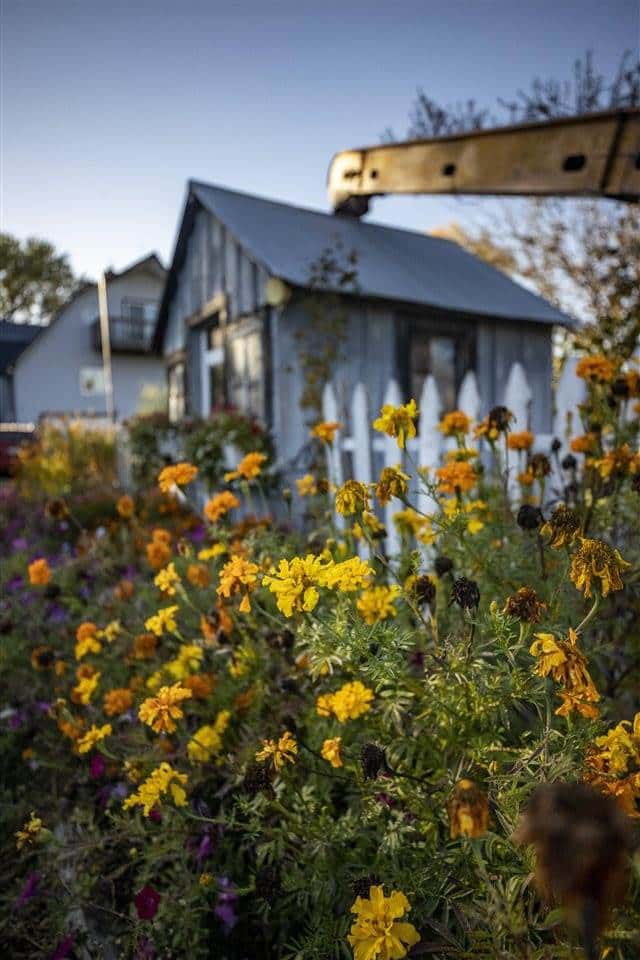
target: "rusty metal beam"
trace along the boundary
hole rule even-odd
[[[573,197],[582,196],[605,197],[627,201],[638,201],[640,197],[640,109],[627,109],[553,120],[548,122],[483,130],[443,138],[395,143],[344,151],[333,156],[328,173],[328,191],[334,210],[359,216],[367,210],[370,197],[388,194],[453,194]]]

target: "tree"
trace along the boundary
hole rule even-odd
[[[0,236],[0,318],[16,322],[46,323],[68,298],[77,285],[66,255],[57,253],[54,247],[46,241],[31,237],[24,241],[3,232]]]

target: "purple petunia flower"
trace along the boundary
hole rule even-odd
[[[204,860],[210,856],[213,850],[213,843],[209,832],[207,830],[203,835],[198,846],[196,853],[196,859],[199,866],[201,865]]]
[[[28,547],[28,541],[23,537],[16,537],[12,542],[12,549],[17,552],[27,551]]]
[[[144,920],[152,920],[156,915],[161,897],[159,893],[154,888],[149,885],[145,885],[134,897],[134,901],[139,919]]]
[[[40,872],[34,870],[28,877],[14,905],[15,909],[19,909],[25,905],[31,898],[37,895],[38,891],[38,886],[42,876]]]
[[[99,779],[104,775],[106,768],[106,763],[101,753],[94,753],[91,758],[89,771],[91,779]]]
[[[217,903],[214,909],[215,916],[222,922],[225,934],[229,934],[237,922],[238,918],[235,909],[238,899],[235,887],[228,877],[217,877],[218,888],[218,894]]]
[[[205,541],[206,535],[206,529],[204,525],[199,525],[193,529],[190,534],[191,539],[194,544],[199,544]]]

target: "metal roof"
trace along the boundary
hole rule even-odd
[[[452,312],[552,324],[569,324],[573,322],[549,303],[449,240],[295,206],[191,180],[188,193],[221,221],[250,256],[266,268],[269,273],[299,287],[308,287],[311,267],[323,251],[340,244],[345,254],[357,251],[357,283],[360,296],[431,306]],[[171,273],[184,248],[185,231],[181,229]]]

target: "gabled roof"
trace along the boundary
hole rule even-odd
[[[308,286],[311,266],[326,248],[334,248],[338,241],[345,254],[357,250],[357,273],[358,295],[411,304],[424,305],[458,313],[552,324],[565,324],[573,322],[549,303],[449,240],[286,204],[196,181],[190,181],[185,209],[159,315],[160,336],[166,322],[166,312],[176,281],[176,272],[183,260],[196,206],[201,205],[222,222],[250,257],[263,266],[269,273],[299,287]]]
[[[26,348],[46,327],[34,324],[19,323],[3,320],[0,323],[0,375],[5,373],[14,363],[20,355]]]

